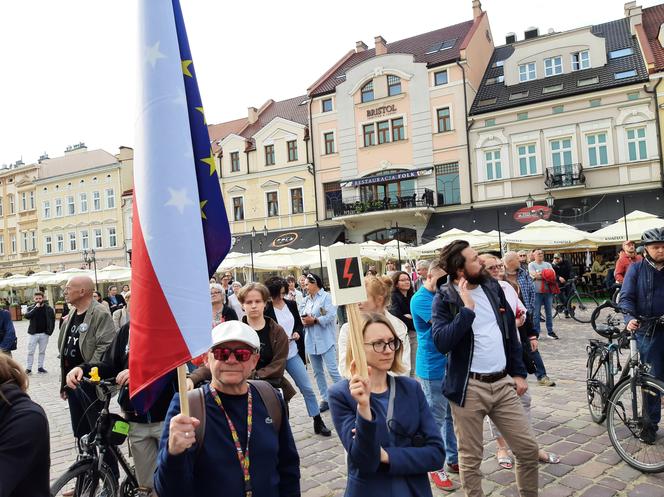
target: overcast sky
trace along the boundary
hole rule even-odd
[[[136,0],[10,0],[0,2],[0,44],[3,62],[0,86],[0,165],[22,159],[29,164],[45,152],[54,157],[62,154],[67,145],[83,141],[91,148],[103,148],[114,154],[120,145],[132,146],[134,141],[137,35]],[[392,0],[361,2],[348,0],[326,3],[299,0],[273,1],[181,0],[208,124],[244,117],[248,106],[259,106],[269,98],[279,100],[303,94],[310,85],[361,39],[372,48],[374,36],[381,35],[389,42],[471,19],[471,0],[414,1]],[[484,0],[481,5],[488,13],[495,43],[502,44],[506,33],[513,30],[522,40],[524,29],[536,25],[542,34],[552,27],[557,31],[623,18],[622,0]],[[656,4],[656,0],[642,1],[644,7]]]

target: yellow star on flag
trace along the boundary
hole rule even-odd
[[[210,169],[210,176],[212,176],[217,170],[216,166],[216,162],[212,152],[212,149],[210,149],[210,155],[209,157],[204,159],[199,159],[203,162],[209,165]]]
[[[191,60],[182,60],[181,62],[182,66],[182,70],[184,75],[189,77],[193,77],[193,76],[189,70],[189,66],[191,65],[193,61]]]
[[[206,215],[204,211],[204,208],[208,201],[206,200],[200,202],[200,206],[202,219],[206,220],[207,219]]]
[[[202,107],[195,107],[195,109],[199,111],[202,115],[204,120],[204,124],[207,125],[207,124],[204,112],[204,108]]]

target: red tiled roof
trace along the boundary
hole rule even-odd
[[[306,103],[308,97],[305,95],[300,96],[277,102],[273,102],[263,109],[261,109],[256,122],[241,130],[240,135],[249,139],[261,129],[271,122],[274,118],[279,117],[291,121],[302,124],[306,126],[308,123],[308,107]]]
[[[247,125],[247,118],[242,118],[227,122],[207,126],[213,152],[216,154],[220,149],[219,142],[229,135],[234,133],[237,134]]]
[[[658,35],[661,24],[664,23],[664,3],[643,9],[642,16],[643,28],[644,28],[648,43],[654,57],[655,70],[658,71],[664,69],[664,49],[658,39]]]
[[[475,21],[471,20],[454,25],[387,44],[388,54],[400,53],[405,54],[412,54],[416,63],[425,63],[430,67],[452,61],[458,58],[460,54],[461,46]],[[315,82],[309,90],[309,95],[315,96],[332,92],[336,86],[344,81],[346,71],[375,56],[375,49],[370,49],[357,53],[353,53],[346,59],[342,59],[336,70],[329,70],[327,76]],[[452,48],[430,54],[426,54],[434,43],[446,41],[456,38],[456,42]]]

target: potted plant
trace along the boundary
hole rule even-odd
[[[17,303],[13,303],[9,305],[9,310],[12,321],[18,321],[22,320],[22,318],[21,305]]]

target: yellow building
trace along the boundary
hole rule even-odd
[[[40,164],[25,165],[21,160],[8,166],[3,166],[0,170],[0,215],[2,222],[0,233],[0,275],[4,277],[14,274],[23,274],[38,271],[37,218],[34,180],[38,178],[40,171]]]
[[[82,144],[68,148],[64,156],[42,160],[40,178],[35,180],[38,233],[39,266],[43,270],[57,271],[74,267],[85,267],[82,253],[94,251],[97,267],[102,268],[111,264],[126,265],[127,255],[124,243],[124,227],[121,198],[123,192],[132,188],[132,150],[122,147],[117,157],[103,150],[89,150]]]

